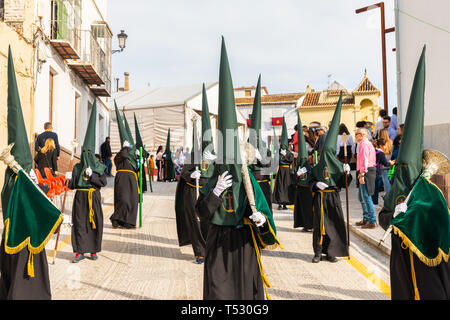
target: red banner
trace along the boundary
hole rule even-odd
[[[251,119],[247,119],[247,127],[250,128],[251,124]]]
[[[272,126],[279,126],[283,125],[283,117],[272,117]]]

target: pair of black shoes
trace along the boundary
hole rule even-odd
[[[286,205],[281,206],[283,205],[279,205],[278,208],[278,210],[287,210],[288,208],[287,209]]]
[[[318,263],[322,260],[322,256],[319,255],[315,255],[312,260],[312,263]],[[330,256],[327,255],[326,259],[330,262],[333,263],[338,261],[336,257]]]
[[[112,221],[112,227],[115,229],[119,228],[128,229],[135,229],[136,227],[136,226],[126,223],[120,224],[116,221]]]

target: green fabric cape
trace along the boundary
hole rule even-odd
[[[249,141],[252,146],[260,152],[261,156],[265,156],[265,145],[262,140],[261,133],[261,125],[262,121],[261,116],[262,111],[261,108],[261,75],[259,75],[256,90],[253,106],[251,117],[251,121],[249,135]],[[261,171],[261,167],[256,164],[248,165],[252,172],[257,171]]]
[[[312,168],[308,160],[308,154],[306,146],[306,140],[303,131],[302,123],[300,118],[299,111],[297,111],[297,131],[298,151],[298,155],[295,170],[295,175],[299,169],[304,167],[308,170],[307,173],[301,175],[298,179],[298,185],[310,185],[312,178]]]
[[[11,49],[9,45],[8,54],[8,86],[7,109],[7,125],[8,145],[14,143],[11,153],[19,165],[28,173],[32,168],[33,159],[31,153],[24,120],[16,78],[13,59]],[[1,193],[1,199],[3,219],[7,210],[10,197],[16,175],[10,168],[7,168],[5,172],[4,183]]]
[[[402,239],[404,244],[415,253],[422,262],[431,267],[439,265],[442,261],[448,262],[450,243],[450,213],[445,199],[440,189],[425,177],[421,176],[418,180],[413,189],[407,203],[408,209],[404,212],[398,214],[391,222],[395,233]]]
[[[322,153],[319,162],[312,170],[315,180],[326,184],[330,187],[337,187],[340,180],[344,174],[343,165],[336,157],[336,153],[338,133],[340,123],[342,104],[342,90],[333,116],[332,122],[326,137]]]
[[[287,152],[287,156],[288,155],[293,153],[289,150],[289,146],[287,128],[286,123],[284,115],[283,117],[282,132],[279,151],[281,151],[281,149],[283,149]],[[283,158],[280,152],[279,159],[279,165],[290,165],[290,163],[284,160],[283,159]]]
[[[5,252],[9,254],[16,254],[27,246],[31,254],[37,254],[41,252],[63,219],[61,213],[39,189],[34,184],[25,174],[23,171],[19,171],[16,182],[12,190],[8,208],[5,220]]]
[[[140,147],[142,147],[143,153],[144,162],[145,162],[149,155],[148,154],[145,150],[144,147],[145,147],[143,143],[142,136],[141,136],[137,120],[136,115],[134,112],[135,135],[136,139],[136,149],[140,151]]]
[[[77,183],[77,187],[82,188],[93,188],[93,186],[90,182],[90,178],[85,176],[84,171],[89,167],[96,173],[101,176],[105,173],[106,166],[99,162],[95,156],[96,134],[96,120],[97,116],[96,99],[95,99],[91,113],[84,141],[82,148],[81,159],[79,163],[74,166],[73,171],[73,178]]]
[[[406,198],[422,171],[422,160],[424,148],[423,140],[424,130],[424,108],[425,86],[426,75],[425,60],[426,47],[424,46],[416,71],[411,93],[400,147],[396,163],[393,181],[394,181],[389,193],[385,196],[384,203],[384,208],[391,212],[395,210],[395,206]]]

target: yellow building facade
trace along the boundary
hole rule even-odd
[[[31,145],[34,140],[29,134],[35,131],[33,127],[34,119],[34,55],[33,40],[35,27],[34,26],[34,17],[35,5],[33,0],[27,0],[11,1],[5,0],[0,11],[0,114],[0,150],[7,146],[7,118],[8,58],[8,47],[11,46],[20,98],[26,127],[29,140]],[[3,185],[5,166],[2,162],[0,165],[0,185]]]
[[[313,90],[308,86],[306,89],[306,95],[298,109],[300,113],[302,124],[309,126],[317,122],[328,127],[332,119],[337,102],[341,91],[343,92],[343,98],[341,118],[341,122],[346,125],[352,135],[358,121],[367,121],[373,124],[376,121],[380,107],[378,102],[381,92],[373,84],[365,73],[364,77],[356,89],[351,92],[335,81],[327,90],[317,92]]]

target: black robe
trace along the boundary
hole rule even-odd
[[[258,160],[257,163],[257,167],[261,168],[261,170],[256,169],[252,166],[250,166],[251,171],[257,181],[263,192],[270,209],[273,214],[272,205],[272,191],[271,186],[270,175],[267,175],[263,174],[263,170],[267,170],[269,169],[266,169],[271,167],[271,153],[268,149],[267,154],[267,156],[264,162],[265,163],[263,163]]]
[[[314,255],[318,255],[325,254],[331,257],[349,257],[348,247],[346,222],[345,222],[340,198],[339,189],[344,185],[345,187],[345,175],[343,174],[339,182],[337,188],[328,188],[324,190],[320,190],[313,186],[314,195],[313,198],[313,244]],[[320,245],[321,233],[321,229],[322,203],[323,205],[323,211],[325,235],[323,235],[323,241]]]
[[[292,153],[288,153],[285,157],[284,155],[280,163],[279,168],[275,180],[275,184],[273,194],[273,203],[276,203],[280,205],[291,205],[295,203],[296,184],[296,180],[290,168],[290,164],[294,161],[294,157]]]
[[[137,216],[139,203],[138,182],[134,173],[135,171],[128,160],[129,148],[124,148],[115,156],[114,161],[117,171],[114,184],[114,212],[110,218],[111,222],[116,223],[119,225],[127,227],[135,227],[137,222]],[[129,170],[133,172],[125,171],[119,171],[122,170]]]
[[[96,190],[92,193],[92,207],[94,211],[94,222],[97,229],[93,229],[92,225],[89,221],[89,208],[88,191],[83,191],[77,190],[74,197],[72,212],[72,244],[73,252],[82,254],[87,253],[96,253],[101,251],[101,247],[103,232],[103,213],[102,209],[100,188],[106,186],[107,182],[106,174],[99,176],[97,173],[93,172],[90,181]],[[82,187],[81,188],[76,185],[75,179],[72,179],[69,184],[69,189],[87,189]]]
[[[297,189],[294,208],[294,223],[293,227],[295,228],[302,227],[308,229],[313,229],[313,202],[312,187],[305,185],[297,185]]]
[[[208,231],[208,235],[206,243],[206,252],[204,268],[203,300],[264,300],[264,289],[260,271],[252,237],[250,226],[246,225],[232,226],[226,226],[216,225],[211,223]],[[196,205],[201,218],[212,219],[215,211],[221,205],[223,200],[216,196],[212,191],[205,195],[201,194]],[[259,228],[252,226],[256,239],[257,237],[256,232],[263,234],[269,232],[268,221],[264,225]],[[246,216],[251,215],[251,209],[247,205]]]
[[[1,242],[0,255],[0,300],[51,300],[51,289],[46,252],[45,248],[38,254],[33,255],[34,271],[35,275],[32,279],[28,276],[27,267],[29,256],[28,248],[26,247],[16,254],[11,255],[4,252],[4,237]]]
[[[411,271],[411,266],[409,248],[402,249],[402,239],[397,235],[392,232],[391,237],[390,274],[391,296],[391,300],[414,300],[415,296],[414,288]],[[414,268],[417,286],[421,300],[450,300],[450,262],[442,261],[437,267],[430,267],[425,264],[413,253],[413,258]],[[383,209],[379,214],[379,224],[387,231],[394,214]]]
[[[191,244],[195,255],[204,257],[206,244],[205,240],[207,236],[207,230],[209,226],[209,221],[204,219],[200,220],[197,210],[195,206],[197,200],[196,187],[196,180],[191,178],[190,176],[195,170],[195,166],[190,164],[185,164],[182,169],[180,179],[177,185],[177,195],[181,196],[183,201],[182,208],[176,209],[176,218],[179,246],[185,246]],[[199,186],[201,187],[205,185],[208,179],[202,178],[199,181]]]
[[[164,176],[163,181],[167,181],[172,182],[174,179],[174,164],[172,160],[170,159],[164,159],[163,164],[163,172]]]

